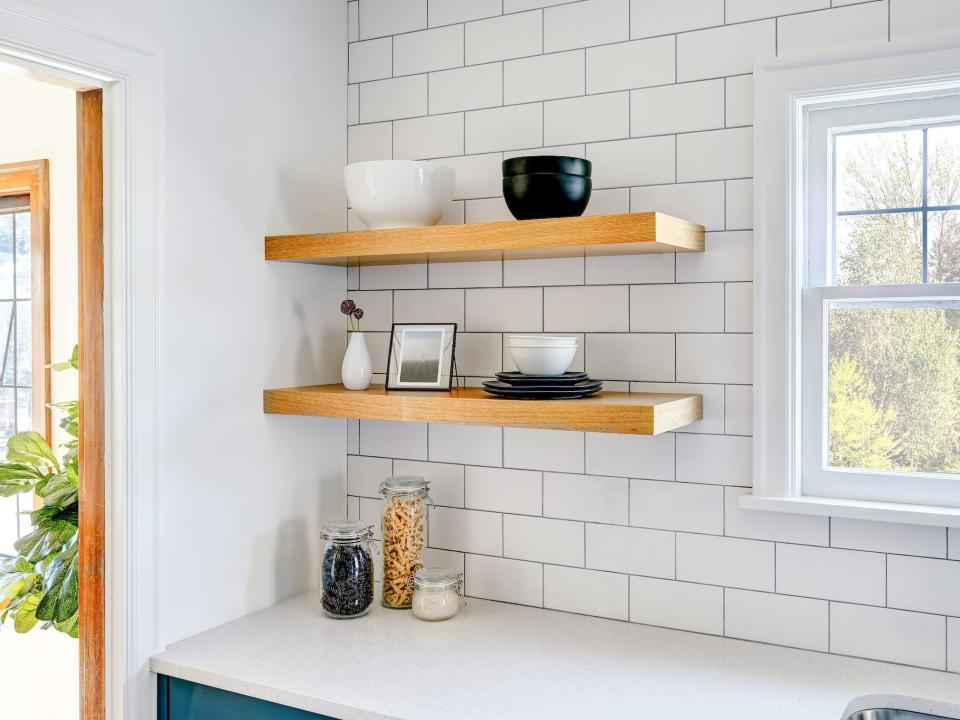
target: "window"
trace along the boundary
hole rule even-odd
[[[960,523],[960,80],[944,70],[960,67],[958,52],[893,53],[866,58],[772,66],[758,74],[758,162],[757,293],[755,491],[744,506],[942,524]]]

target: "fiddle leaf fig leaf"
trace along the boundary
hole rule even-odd
[[[61,632],[68,634],[68,635],[76,640],[79,636],[79,618],[78,613],[74,613],[74,615],[68,619],[62,622],[56,621],[53,624],[54,628]]]
[[[34,487],[36,483],[44,479],[45,474],[32,465],[20,463],[1,463],[0,468],[0,496],[5,497],[29,491]]]
[[[33,430],[14,434],[7,442],[7,459],[15,463],[26,464],[45,470],[50,467],[59,469],[59,463],[43,436]]]
[[[46,590],[41,599],[36,610],[36,617],[41,620],[56,622],[67,622],[78,610],[78,602],[77,545],[73,544],[59,556],[47,571],[45,579]]]
[[[64,519],[53,519],[44,522],[32,532],[16,541],[14,546],[18,553],[31,562],[38,562],[54,552],[58,551],[71,540],[77,533],[76,521],[70,522]]]
[[[14,617],[14,628],[17,633],[24,633],[28,632],[36,626],[38,622],[36,611],[41,598],[41,593],[33,593],[23,599],[17,608]]]

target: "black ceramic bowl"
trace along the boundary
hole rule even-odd
[[[591,162],[582,158],[566,156],[523,156],[502,161],[502,174],[504,178],[518,175],[534,173],[560,173],[590,177],[592,168]]]
[[[516,175],[502,178],[503,193],[507,206],[517,220],[580,216],[585,211],[591,194],[592,184],[591,178],[579,175],[549,172]]]

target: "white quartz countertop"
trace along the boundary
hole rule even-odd
[[[713,720],[842,720],[848,711],[891,703],[891,694],[936,700],[931,703],[901,698],[900,706],[960,717],[960,675],[938,672],[472,599],[455,619],[437,623],[420,622],[409,612],[373,608],[368,616],[348,621],[323,618],[316,593],[310,593],[174,644],[152,659],[151,669],[156,672],[346,720],[385,718],[408,720],[588,719]]]

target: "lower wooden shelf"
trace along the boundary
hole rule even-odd
[[[382,385],[374,385],[363,391],[349,391],[339,384],[264,390],[264,412],[273,414],[304,415],[398,421],[470,424],[644,435],[654,435],[679,428],[702,419],[702,395],[692,394],[600,392],[591,397],[568,400],[519,400],[493,397],[479,388],[463,388],[447,392],[405,391],[386,391]]]

